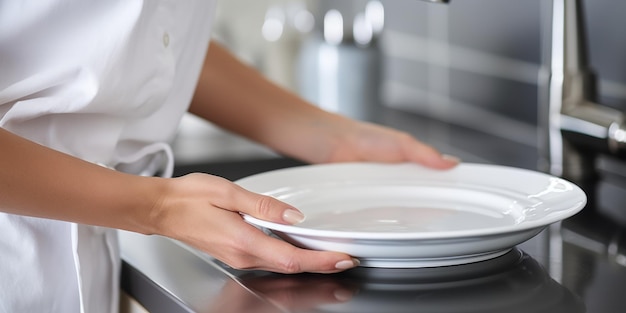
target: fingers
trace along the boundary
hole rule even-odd
[[[244,213],[263,220],[284,224],[296,224],[304,221],[304,215],[298,210],[292,206],[276,199],[272,197],[251,192],[232,182],[224,178],[211,175],[194,173],[175,179],[182,182],[184,187],[180,188],[187,196],[182,198],[187,200],[197,197],[206,205],[207,204],[229,211]],[[189,193],[195,193],[190,196]]]
[[[336,252],[307,250],[295,247],[287,243],[268,236],[269,240],[274,241],[274,244],[268,244],[276,247],[274,251],[268,249],[263,251],[257,251],[263,260],[268,260],[268,269],[282,273],[288,274],[305,272],[314,273],[337,273],[360,265],[358,259],[353,258],[345,254]]]
[[[449,169],[459,164],[461,160],[456,157],[440,153],[438,150],[411,137],[404,145],[405,149],[405,153],[409,161],[418,163],[431,168],[440,169]]]
[[[328,273],[339,272],[358,265],[358,261],[343,253],[301,249],[281,240],[268,236],[260,230],[245,222],[240,212],[248,214],[264,220],[286,223],[299,220],[302,214],[289,205],[271,197],[253,193],[222,178],[204,174],[192,174],[173,180],[176,184],[183,184],[173,189],[184,194],[173,198],[183,199],[164,201],[171,210],[164,213],[163,231],[159,233],[187,243],[204,251],[231,266],[241,269],[259,269],[282,273],[294,273],[305,272]]]
[[[213,223],[206,229],[214,233],[210,236],[204,235],[199,237],[193,245],[201,249],[232,267],[238,269],[249,269],[264,270],[287,274],[304,272],[321,273],[336,273],[357,266],[359,261],[344,253],[325,251],[316,251],[298,248],[284,241],[268,236],[260,230],[244,221],[239,214],[223,210],[219,210],[212,215],[220,223]]]
[[[454,157],[442,154],[435,148],[416,139],[415,137],[408,133],[377,125],[367,124],[359,124],[360,126],[354,137],[347,137],[349,142],[336,148],[334,161],[367,161],[397,163],[398,162],[414,162],[431,168],[440,169],[448,169],[454,167],[459,163],[459,159]]]
[[[249,245],[246,251],[258,258],[259,264],[254,267],[258,269],[263,269],[285,273],[313,272],[324,273],[339,272],[359,265],[359,261],[343,253],[331,252],[324,252],[302,249],[296,247],[290,244],[258,232],[260,234],[253,234],[245,240]],[[300,222],[304,219],[304,215],[293,207],[272,197],[253,193],[237,186],[240,192],[239,196],[233,199],[237,211],[248,214],[257,218],[280,223],[295,224]]]
[[[304,249],[296,247],[284,241],[263,234],[263,236],[255,236],[247,250],[250,254],[255,256],[257,259],[256,269],[260,269],[289,274],[294,273],[308,272],[315,273],[333,273],[340,272],[359,265],[359,261],[346,254],[337,252],[327,251],[317,251]]]
[[[223,203],[223,208],[231,211],[244,213],[263,220],[284,224],[296,224],[302,222],[305,218],[304,214],[292,206],[269,196],[259,194],[248,191],[237,185],[232,185],[233,190],[230,196]]]
[[[459,164],[461,161],[458,157],[446,154],[440,154],[439,160],[440,164],[436,166],[441,166],[441,168],[451,168]]]

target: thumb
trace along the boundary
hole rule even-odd
[[[270,196],[254,193],[237,186],[240,190],[240,195],[234,197],[234,211],[241,212],[262,220],[284,224],[297,224],[303,221],[306,218],[302,212],[290,205],[274,198]]]

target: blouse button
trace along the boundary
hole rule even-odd
[[[169,34],[166,32],[164,32],[162,40],[163,40],[163,43],[164,47],[168,47],[170,42]]]

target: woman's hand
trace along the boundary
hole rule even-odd
[[[458,163],[456,159],[444,156],[430,146],[420,142],[408,134],[385,127],[353,120],[324,110],[268,80],[256,70],[243,64],[226,49],[214,41],[210,49],[189,111],[223,128],[265,145],[280,153],[311,163],[347,162],[353,161],[390,162],[415,162],[430,167],[441,169],[451,168]]]
[[[436,169],[448,169],[455,166],[460,162],[457,158],[442,154],[432,147],[419,141],[409,134],[391,128],[369,123],[346,119],[338,118],[328,130],[330,141],[327,154],[319,163],[364,161],[389,163],[412,162]]]
[[[438,169],[448,169],[455,166],[460,162],[457,158],[442,154],[431,146],[421,142],[409,134],[395,129],[371,123],[355,120],[336,114],[319,110],[312,112],[300,122],[300,128],[291,132],[299,135],[285,138],[277,142],[285,153],[296,158],[312,163],[357,162],[377,162],[390,163],[411,162]],[[284,142],[290,142],[289,146],[280,144]],[[296,140],[292,138],[301,138]]]
[[[268,236],[260,230],[244,221],[240,212],[265,220],[285,224],[293,224],[301,221],[303,216],[299,211],[285,203],[268,196],[252,193],[225,179],[205,174],[197,173],[167,180],[166,190],[154,208],[158,234],[170,237],[186,243],[207,253],[232,267],[239,269],[257,269],[283,273],[313,272],[324,273],[338,272],[358,265],[358,261],[343,253],[306,250],[298,248],[281,240]]]

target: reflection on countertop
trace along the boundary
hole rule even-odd
[[[562,284],[581,297],[586,304],[588,311],[602,313],[622,312],[626,304],[623,292],[626,288],[626,226],[609,217],[594,210],[587,210],[576,216],[567,220],[562,223],[563,257],[563,273]]]
[[[432,268],[410,269],[359,268],[335,275],[316,275],[312,274],[286,275],[262,273],[258,274],[244,274],[239,277],[240,283],[262,298],[279,307],[285,312],[421,312],[524,312],[528,313],[551,312],[585,312],[584,304],[566,288],[552,279],[541,265],[529,255],[515,248],[505,255],[491,260],[471,264]],[[230,302],[241,301],[241,296],[231,296],[225,288],[221,298]],[[271,312],[254,310],[252,306],[241,307],[224,312]],[[245,300],[239,303],[244,306]]]

